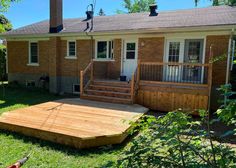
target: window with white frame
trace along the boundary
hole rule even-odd
[[[68,41],[67,46],[67,57],[72,58],[76,57],[76,41]]]
[[[39,63],[38,54],[38,43],[36,42],[30,42],[29,45],[29,64],[38,64]]]
[[[169,45],[169,50],[168,61],[171,62],[179,62],[180,52],[180,42],[170,42]]]
[[[204,39],[186,39],[180,38],[182,39],[168,39],[167,42],[166,59],[165,57],[166,62],[173,63],[191,63],[195,64],[200,63],[204,63],[203,57],[204,49]],[[203,78],[204,68],[201,66],[191,66],[175,64],[170,65],[172,64],[166,66],[165,71],[165,79],[169,81],[182,82],[182,81],[189,82],[199,83],[203,82]]]
[[[96,59],[109,59],[109,60],[113,59],[114,54],[113,53],[113,41],[97,41],[96,46]]]

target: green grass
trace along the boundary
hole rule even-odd
[[[22,135],[5,131],[0,131],[0,168],[8,166],[28,154],[32,152],[30,159],[24,166],[26,168],[82,168],[105,167],[112,167],[110,163],[116,161],[119,155],[123,148],[122,144],[106,148],[97,148],[84,150],[80,150],[49,142],[48,142],[34,138],[27,137]],[[23,88],[7,87],[5,91],[5,96],[3,96],[2,88],[0,88],[0,114],[4,112],[16,109],[21,108],[40,103],[61,98],[61,97],[53,95],[41,90],[33,89],[28,90]]]

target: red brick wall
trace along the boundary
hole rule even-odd
[[[60,59],[61,61],[61,68],[60,66],[61,71],[59,75],[62,76],[75,76],[73,77],[79,76],[81,70],[83,70],[89,63],[91,59],[91,52],[90,48],[91,46],[91,42],[88,40],[77,40],[76,42],[77,54],[77,59],[68,59],[64,58],[67,56],[67,42],[66,40],[62,40],[61,43],[61,51],[60,49],[61,55]]]
[[[48,41],[39,41],[39,66],[34,67],[32,66],[27,66],[28,62],[28,55],[29,49],[27,41],[7,41],[8,53],[9,73],[18,73],[45,74],[49,74],[49,67],[56,72],[51,72],[50,71],[51,75],[68,76],[78,76],[80,71],[86,67],[89,63],[91,59],[91,40],[77,40],[77,59],[73,60],[65,59],[67,52],[67,41],[62,39],[62,42],[59,38],[55,38]],[[139,38],[139,49],[138,51],[139,57],[142,61],[157,61],[162,62],[164,53],[164,37],[156,37],[154,38]],[[100,77],[111,78],[115,79],[119,78],[121,65],[122,45],[122,39],[114,39],[114,62],[95,62],[95,68],[96,74]],[[216,57],[227,53],[228,48],[229,36],[223,35],[219,35],[217,36],[207,36],[206,51],[206,62],[210,61],[209,60],[210,46],[213,45],[213,49],[214,57]],[[213,85],[217,85],[224,84],[225,80],[226,68],[226,58],[225,60],[214,63],[213,68]],[[57,59],[57,68],[55,71],[55,67],[52,67],[51,63],[53,60],[49,60],[49,56],[55,51],[60,53]],[[57,50],[53,50],[52,46],[57,43],[61,47]],[[50,61],[50,67],[49,65],[49,61]]]
[[[210,52],[210,46],[212,46],[213,54],[214,58],[221,57],[224,55],[227,56],[229,41],[229,36],[227,35],[219,35],[215,36],[207,36],[206,45],[206,62],[209,62]],[[213,67],[213,85],[220,85],[225,83],[226,75],[227,59],[225,56],[222,60],[214,62]]]
[[[138,50],[139,59],[143,60],[141,61],[146,61],[150,62],[152,61],[161,62],[163,61],[164,51],[165,38],[163,37],[157,37],[153,38],[140,38],[139,41],[139,52]]]
[[[38,42],[39,48],[39,66],[27,66],[27,65],[29,62],[29,42],[27,41],[9,41],[7,42],[8,54],[8,69],[9,73],[22,73],[41,74],[48,74],[49,71],[48,70],[49,66],[48,61],[49,41],[40,41]]]

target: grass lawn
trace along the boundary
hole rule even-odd
[[[8,166],[28,154],[32,152],[31,159],[23,166],[26,168],[82,168],[105,167],[112,167],[111,162],[116,160],[123,148],[122,144],[111,147],[104,148],[98,148],[86,150],[79,150],[64,146],[53,143],[48,142],[34,138],[24,136],[14,133],[4,131],[0,131],[0,167],[4,167]],[[5,98],[3,95],[2,88],[0,88],[0,115],[4,112],[44,102],[61,98],[63,97],[53,95],[41,90],[34,90],[36,89],[27,90],[23,88],[14,88],[7,87],[5,91]]]

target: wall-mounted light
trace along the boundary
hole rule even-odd
[[[145,42],[141,42],[141,47],[144,47],[145,46]]]

